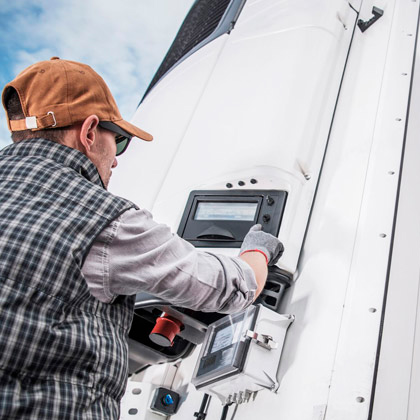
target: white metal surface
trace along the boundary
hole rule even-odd
[[[132,381],[129,381],[127,385],[126,391],[121,403],[121,409],[120,420],[162,420],[162,416],[152,413],[147,409],[150,405],[151,400],[154,388],[152,384]]]
[[[420,373],[419,369],[420,357],[420,318],[419,306],[420,268],[420,191],[419,187],[420,173],[420,118],[420,52],[418,43],[410,107],[399,202],[391,264],[383,332],[372,420],[416,420],[420,418]]]
[[[379,87],[378,102],[368,101],[363,118],[366,120],[362,139],[370,145],[360,211],[348,281],[339,338],[333,372],[326,419],[351,419],[368,417],[380,324],[380,317],[385,288],[397,192],[398,175],[404,138],[404,129],[407,113],[411,71],[418,14],[418,3],[410,1],[397,1],[374,5],[384,7],[385,13],[381,21],[364,34],[358,33],[354,41],[364,43],[359,55],[360,65],[366,65],[365,77],[358,75],[359,79],[370,80],[369,86],[365,86],[366,92]],[[372,3],[364,2],[360,13],[369,15]],[[377,60],[379,75],[368,71],[375,68],[370,60]],[[354,123],[360,128],[361,115]]]
[[[324,153],[356,15],[346,1],[312,0],[262,1],[248,0],[232,33],[221,37],[204,47],[173,70],[155,87],[139,109],[134,120],[155,135],[156,147],[138,144],[121,164],[128,168],[116,175],[144,180],[142,187],[120,193],[151,209],[156,219],[169,224],[176,232],[190,191],[196,189],[225,189],[228,181],[238,188],[238,180],[244,181],[247,189],[283,189],[289,192],[280,235],[287,248],[279,265],[291,273],[295,271]],[[251,185],[250,178],[257,178],[258,184]]]
[[[356,28],[317,192],[297,270],[296,281],[282,307],[282,312],[295,314],[296,318],[288,333],[278,375],[280,386],[278,394],[260,393],[255,402],[239,408],[236,418],[283,418],[289,420],[368,420],[394,216],[407,107],[419,2],[411,0],[364,0],[360,5],[360,17],[367,21],[371,16],[372,5],[384,8],[384,16],[363,34]],[[175,231],[190,189],[207,186],[220,187],[226,182],[256,175],[263,180],[258,187],[286,186],[296,193],[284,221],[280,236],[296,255],[300,229],[308,215],[317,177],[308,180],[303,177],[321,162],[328,127],[326,113],[333,111],[332,95],[317,96],[317,88],[322,90],[330,79],[339,80],[338,75],[322,74],[321,61],[331,70],[332,56],[326,53],[317,57],[315,44],[329,41],[338,48],[346,44],[328,25],[328,18],[335,6],[334,15],[338,22],[353,16],[344,14],[344,1],[329,2],[330,9],[321,1],[280,2],[261,0],[248,2],[242,19],[252,27],[260,10],[272,11],[272,22],[287,22],[295,31],[281,31],[270,41],[269,37],[241,35],[241,21],[237,26],[237,43],[223,36],[211,47],[188,59],[158,85],[149,102],[140,108],[136,120],[144,122],[143,127],[157,135],[155,144],[133,144],[136,155],[132,153],[120,165],[132,165],[119,176],[133,176],[140,181],[128,195],[142,206],[152,206],[156,219],[168,223]],[[274,43],[274,39],[288,40],[280,45],[289,53],[283,56],[295,63],[294,71],[300,76],[314,72],[312,82],[320,81],[310,92],[311,104],[301,102],[302,96],[308,93],[279,65],[267,66],[267,73],[273,68],[292,82],[276,93],[285,99],[275,110],[255,107],[260,90],[268,95],[270,86],[264,86],[264,79],[259,81],[258,89],[242,97],[240,87],[247,86],[246,71],[229,79],[229,65],[220,70],[217,63],[228,50],[227,62],[235,57],[235,47],[252,57],[243,63],[255,73],[262,66],[261,54],[267,49],[274,59],[281,46]],[[188,419],[199,407],[202,395],[189,384],[197,352],[182,362],[177,374],[187,397],[174,419]],[[419,360],[417,355],[412,364],[405,362],[399,380],[405,386],[398,404],[415,419],[418,409],[413,392],[419,389]],[[417,350],[412,315],[417,309],[416,282],[410,282],[412,295],[406,317],[412,331],[404,336]],[[183,77],[188,75],[193,81],[208,80],[205,90],[191,91]],[[168,114],[176,103],[192,120],[178,119]],[[221,408],[212,400],[207,420],[219,419]],[[306,27],[300,43],[289,49],[292,33]],[[228,124],[237,109],[244,113],[239,125]],[[388,420],[386,405],[381,405],[378,417],[373,420]],[[305,18],[310,16],[318,23],[308,33]],[[271,117],[262,124],[247,125],[267,113]],[[152,367],[143,378],[146,383],[158,371]],[[221,100],[226,106],[219,114],[214,109]],[[203,158],[190,163],[188,157],[197,155],[199,151]],[[287,256],[285,266],[291,269],[294,259]],[[166,101],[157,100],[165,88],[167,92]],[[390,397],[388,390],[383,390],[380,401]],[[381,371],[377,381],[390,381]],[[334,60],[344,58],[342,51],[336,53]],[[327,24],[318,34],[319,21]],[[233,81],[233,87],[223,82],[226,78]],[[411,374],[411,393],[406,381]],[[153,106],[159,106],[162,112],[153,111]],[[282,6],[275,14],[275,4]],[[392,346],[392,336],[385,346]],[[377,397],[382,392],[378,382]],[[224,90],[215,89],[220,83]],[[196,74],[192,68],[203,70]]]

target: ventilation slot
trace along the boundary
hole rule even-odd
[[[282,270],[275,266],[273,267],[269,267],[269,269],[267,281],[259,297],[257,298],[256,303],[260,303],[264,306],[277,312],[279,311],[282,300],[286,290],[291,284],[292,280],[287,273],[283,272]]]
[[[148,93],[159,80],[177,63],[197,46],[212,35],[221,22],[229,5],[232,0],[197,0],[194,4],[184,21],[177,35],[164,59],[152,80],[143,97],[143,100]],[[231,13],[229,13],[229,18],[223,31],[217,34],[217,37],[228,30],[232,23]],[[234,6],[237,5],[236,9],[243,5],[244,1],[233,0]],[[238,10],[232,10],[234,13]]]

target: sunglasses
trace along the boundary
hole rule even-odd
[[[125,152],[128,147],[131,140],[132,136],[128,133],[115,124],[109,121],[100,121],[99,126],[103,128],[116,134],[115,138],[117,149],[116,156],[118,156]]]
[[[118,156],[125,152],[128,147],[131,140],[132,139],[121,135],[117,135],[115,138],[116,143],[117,147],[116,156]]]

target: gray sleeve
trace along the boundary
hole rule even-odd
[[[146,292],[170,301],[175,305],[202,311],[236,312],[251,304],[254,298],[257,286],[253,270],[244,261],[236,257],[232,258],[207,252],[201,252],[175,234],[175,236],[166,225],[156,223],[148,211],[131,209],[110,224],[96,239],[87,257],[82,271],[93,295],[103,302],[111,302],[118,295],[128,295],[140,292]]]

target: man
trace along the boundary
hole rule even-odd
[[[61,419],[118,419],[119,403],[125,388],[127,372],[127,350],[126,337],[131,323],[135,292],[146,291],[178,305],[206,311],[235,312],[251,304],[263,287],[267,276],[267,263],[274,264],[284,249],[278,240],[255,227],[247,236],[238,258],[199,252],[191,245],[170,232],[169,228],[154,222],[149,212],[106,191],[113,168],[117,166],[116,155],[125,151],[133,136],[150,142],[151,135],[123,120],[105,82],[88,66],[54,57],[26,69],[3,89],[3,103],[14,143],[0,151],[0,418]]]

